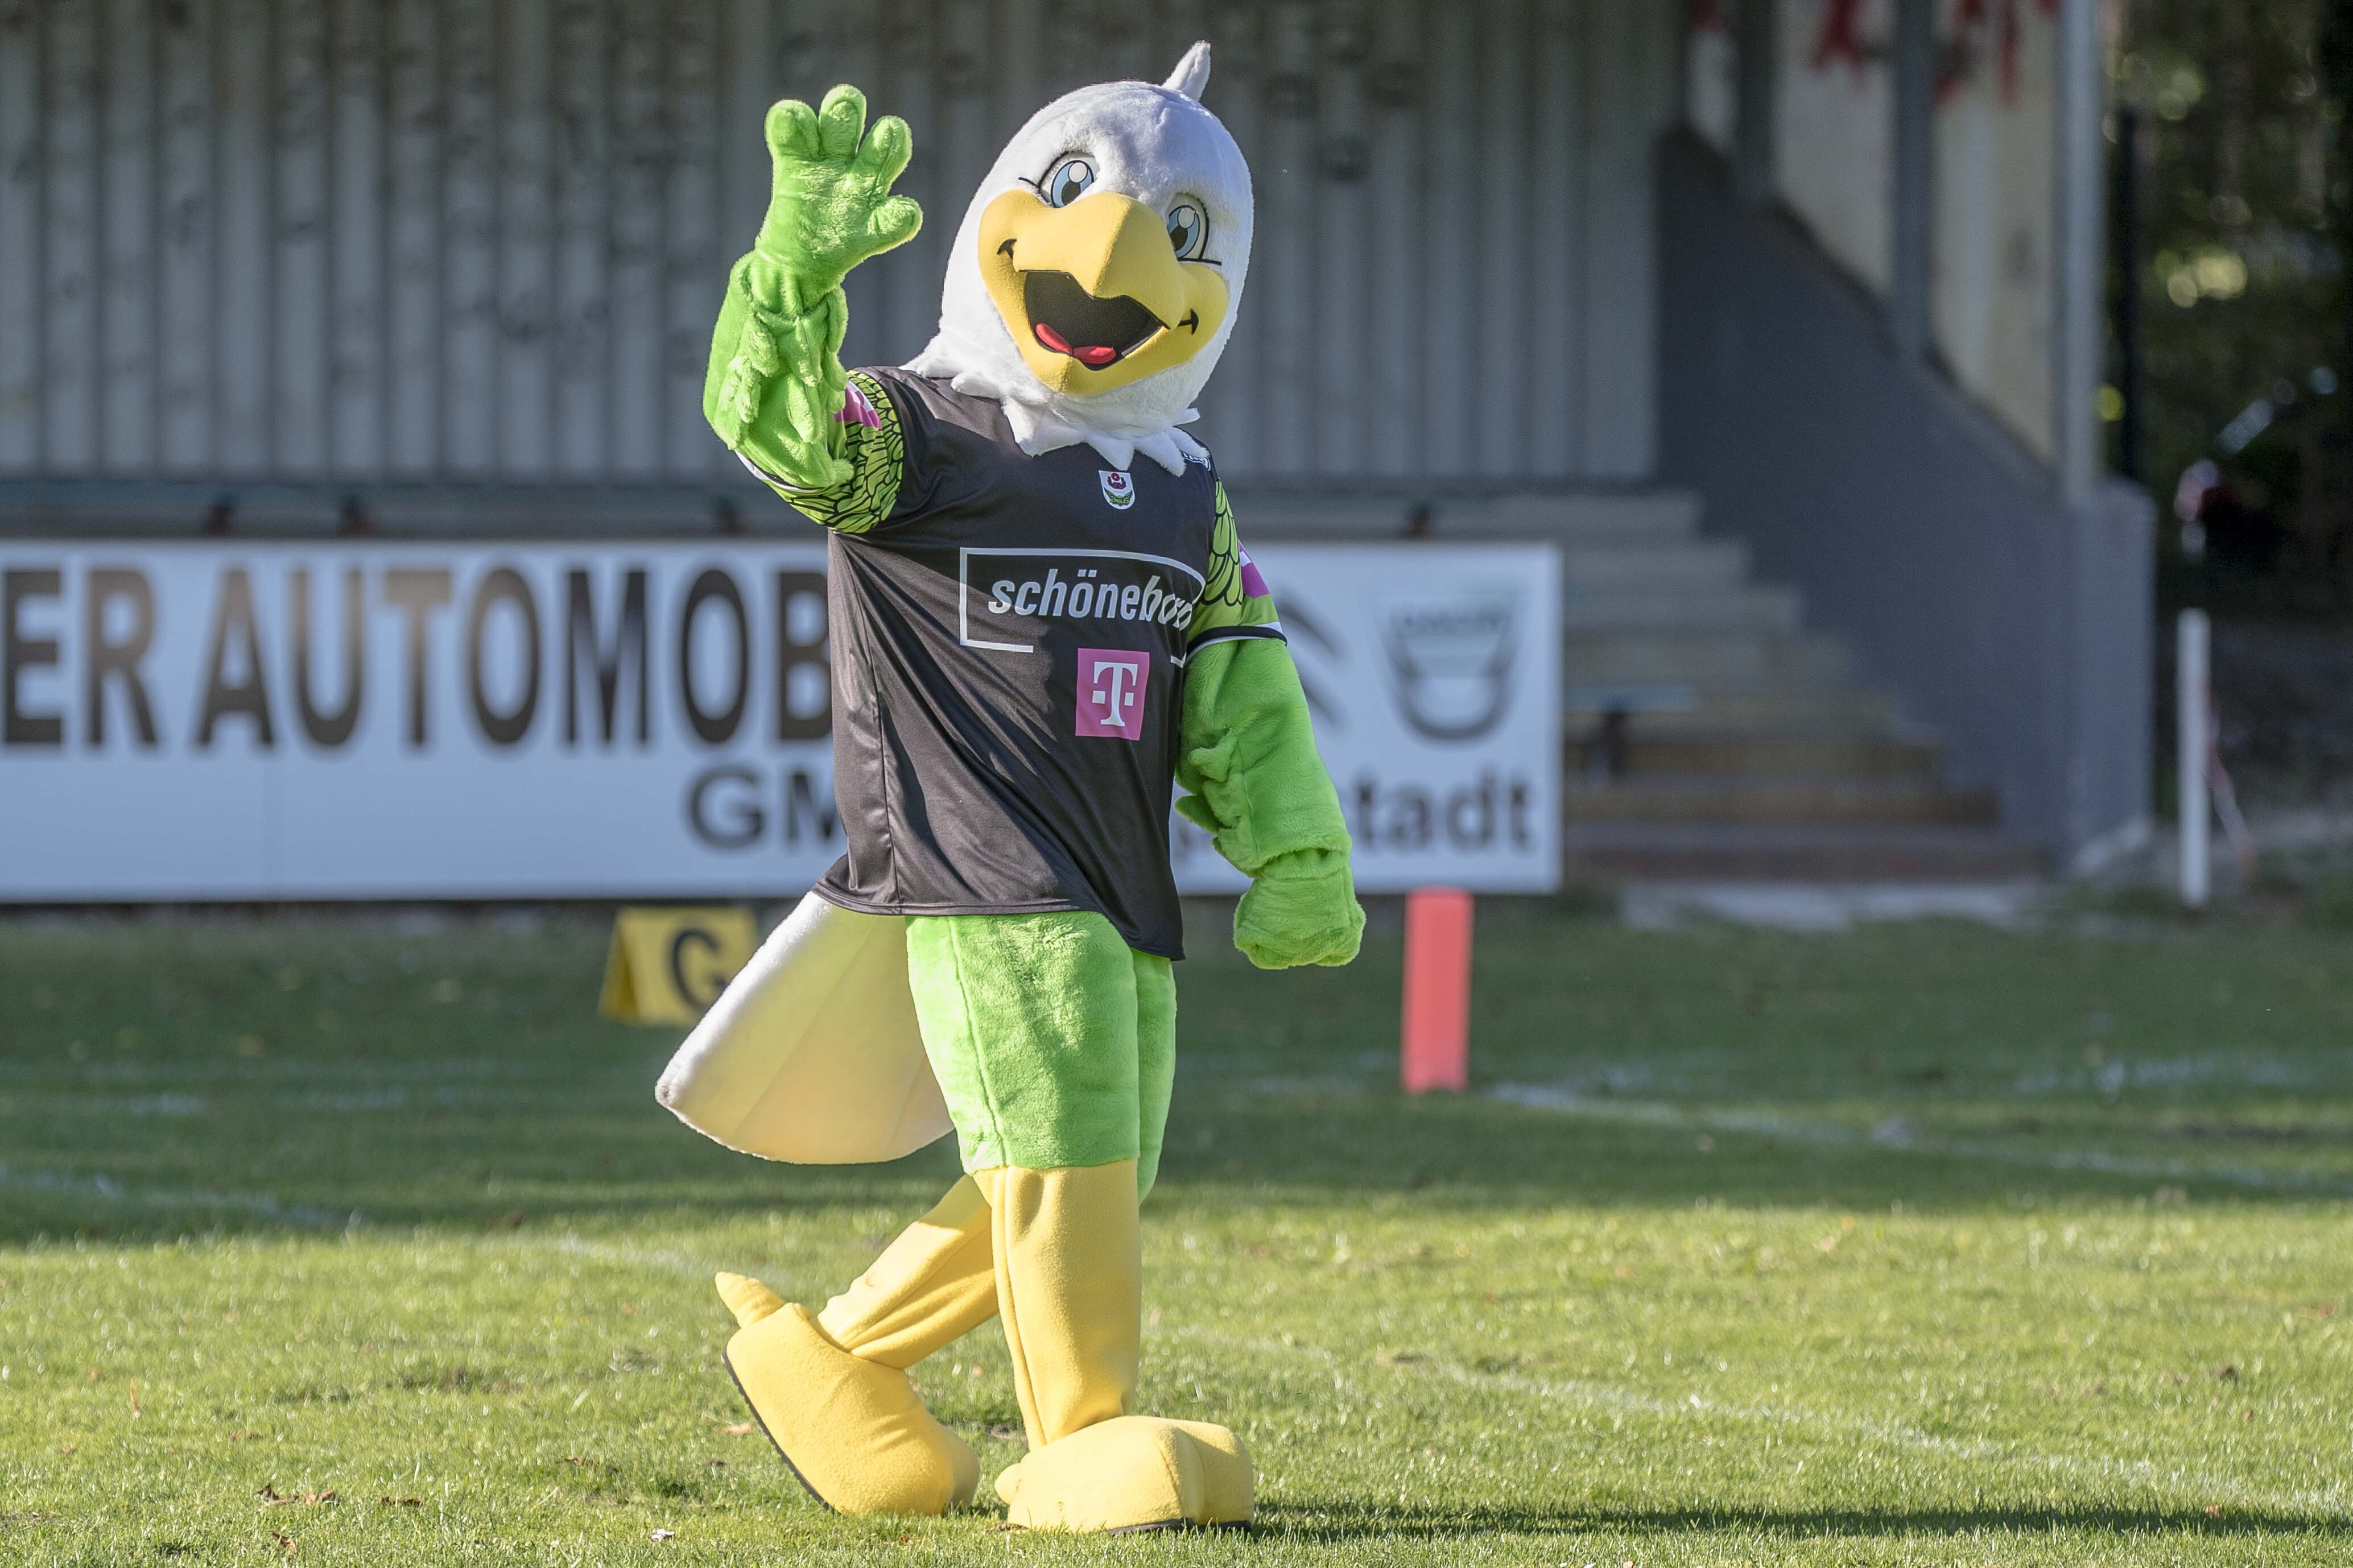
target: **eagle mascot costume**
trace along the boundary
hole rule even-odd
[[[1154,1184],[1170,1101],[1180,917],[1167,855],[1170,800],[1252,881],[1233,919],[1236,945],[1261,967],[1346,963],[1362,937],[1345,826],[1268,587],[1241,544],[1210,454],[1180,429],[1233,331],[1249,264],[1254,211],[1247,163],[1201,97],[1208,45],[1195,45],[1166,81],[1096,84],[1048,104],[1010,142],[969,204],[950,258],[936,338],[907,366],[844,371],[845,275],[917,232],[918,205],[890,191],[912,154],[909,129],[840,86],[817,109],[786,100],[766,116],[774,194],[753,250],[733,268],[711,354],[704,411],[728,447],[800,513],[828,530],[836,787],[848,848],[682,1046],[657,1092],[689,1124],[739,1151],[807,1163],[892,1160],[954,1131],[965,1176],[820,1311],[786,1301],[756,1279],[723,1273],[717,1287],[740,1324],[724,1352],[729,1373],[791,1469],[824,1504],[847,1514],[938,1514],[970,1501],[979,1480],[975,1453],[926,1411],[906,1369],[996,1315],[1007,1338],[1029,1453],[995,1481],[1018,1526],[1097,1531],[1243,1523],[1252,1515],[1254,1470],[1227,1427],[1134,1414],[1143,1307],[1138,1205]]]

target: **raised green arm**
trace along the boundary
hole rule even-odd
[[[704,394],[704,413],[724,443],[771,476],[797,489],[828,490],[848,484],[854,476],[845,453],[845,373],[839,358],[848,318],[841,281],[857,263],[913,238],[923,218],[916,202],[889,191],[911,157],[912,139],[903,121],[885,115],[868,131],[863,93],[845,84],[831,89],[818,110],[797,100],[781,100],[767,114],[765,132],[773,163],[771,201],[753,249],[733,265],[712,342]]]

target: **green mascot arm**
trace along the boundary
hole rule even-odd
[[[772,479],[795,491],[833,492],[850,487],[859,477],[852,445],[857,425],[843,420],[847,379],[839,357],[848,318],[841,281],[857,263],[911,239],[922,223],[916,202],[889,191],[912,155],[911,133],[897,116],[884,116],[867,132],[865,99],[846,84],[829,91],[818,111],[797,100],[780,100],[767,114],[765,132],[772,158],[772,199],[753,249],[733,266],[712,347],[704,395],[704,414],[723,442]]]
[[[1211,834],[1219,852],[1253,880],[1235,911],[1234,936],[1237,947],[1260,968],[1345,964],[1358,952],[1365,917],[1354,895],[1349,839],[1335,792],[1316,750],[1306,701],[1286,645],[1277,639],[1218,641],[1196,652],[1187,672],[1177,780],[1189,792],[1176,803],[1179,813]]]
[[[1187,793],[1176,801],[1177,812],[1209,833],[1219,854],[1253,880],[1235,912],[1236,946],[1260,968],[1345,964],[1358,953],[1365,918],[1354,893],[1349,837],[1335,791],[1316,748],[1306,698],[1263,584],[1235,540],[1229,508],[1221,484],[1217,490],[1218,532],[1209,580],[1194,624],[1184,690],[1176,779]]]

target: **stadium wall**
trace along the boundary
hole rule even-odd
[[[1686,134],[1661,142],[1662,350],[1662,478],[1704,495],[1708,526],[1746,540],[1762,574],[1801,589],[1810,621],[1848,639],[1865,670],[1947,742],[1954,783],[1996,789],[2007,827],[2071,865],[2144,830],[2149,805],[2154,517],[2146,495],[2123,484],[2098,485],[2081,501],[2063,497],[2058,476],[1938,368],[1898,354],[1882,310],[1778,209],[1739,200],[1722,158]]]
[[[900,362],[929,336],[944,254],[967,196],[1020,120],[1060,90],[1105,77],[1161,77],[1196,37],[1217,46],[1209,102],[1229,121],[1257,172],[1260,230],[1240,333],[1206,401],[1203,430],[1230,477],[1263,484],[1504,485],[1645,481],[1655,465],[1655,268],[1650,146],[1675,109],[1677,7],[1650,0],[1368,0],[1345,5],[942,0],[848,9],[810,0],[28,0],[0,8],[0,485],[70,511],[82,483],[742,486],[699,414],[708,331],[730,259],[750,241],[767,192],[765,106],[850,80],[913,125],[918,155],[904,184],[927,208],[923,235],[853,279],[851,361]]]

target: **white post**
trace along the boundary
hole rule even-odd
[[[2209,620],[2204,611],[2190,609],[2182,611],[2178,623],[2177,702],[2180,897],[2187,908],[2203,908],[2209,897],[2209,802],[2207,761],[2211,743],[2209,729]]]

